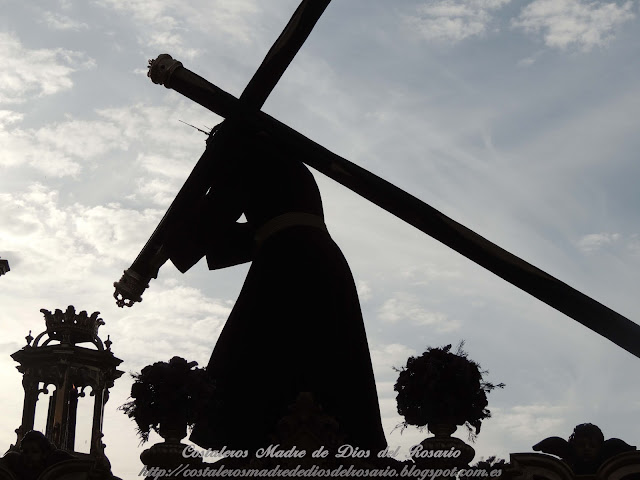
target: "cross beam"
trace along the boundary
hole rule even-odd
[[[521,289],[608,339],[634,355],[640,358],[640,326],[563,282],[491,242],[413,196],[374,174],[335,154],[263,112],[249,109],[239,100],[184,67],[165,53],[151,64],[149,73],[153,81],[175,90],[222,117],[237,119],[254,131],[264,131],[284,149],[295,155],[298,159],[439,241]]]
[[[303,0],[284,30],[238,100],[184,67],[166,54],[150,63],[150,76],[154,82],[175,90],[223,117],[235,119],[252,128],[265,131],[283,148],[310,166],[333,179],[516,286],[610,340],[640,358],[640,326],[582,293],[489,241],[416,198],[364,169],[333,153],[259,110],[314,26],[330,0]],[[151,278],[156,278],[160,267],[169,259],[163,248],[164,237],[177,217],[207,191],[212,159],[212,142],[217,141],[214,135],[209,139],[207,148],[162,220],[132,265],[115,285],[115,296],[119,306],[130,306],[139,301]]]

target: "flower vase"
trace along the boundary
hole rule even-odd
[[[186,413],[183,408],[178,407],[174,409],[168,409],[169,413],[160,423],[158,432],[165,442],[158,443],[143,452],[140,456],[142,462],[147,468],[156,467],[171,471],[177,469],[182,465],[188,464],[189,469],[197,468],[203,464],[202,459],[199,455],[194,455],[194,451],[190,451],[189,455],[184,455],[185,449],[190,448],[180,441],[187,436],[187,426]],[[170,480],[172,477],[163,477]]]
[[[170,415],[161,422],[159,428],[159,435],[165,440],[165,444],[172,445],[176,444],[180,445],[182,439],[186,437],[187,433],[187,427],[186,414],[181,414],[181,412],[175,412],[178,414]]]
[[[475,457],[475,450],[460,439],[450,436],[457,430],[457,425],[452,422],[445,421],[443,422],[432,422],[427,425],[428,430],[435,435],[424,440],[420,444],[421,449],[417,449],[412,457],[417,466],[421,468],[449,469],[456,467],[459,469],[468,467],[469,463]]]

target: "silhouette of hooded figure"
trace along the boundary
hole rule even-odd
[[[224,125],[216,134],[214,157],[211,188],[191,218],[184,218],[180,232],[167,244],[171,260],[183,273],[205,253],[210,270],[253,261],[239,296],[215,346],[207,370],[217,383],[220,407],[205,411],[196,423],[190,439],[202,447],[254,450],[270,443],[268,435],[274,433],[277,420],[282,417],[301,391],[309,391],[326,412],[336,418],[347,443],[372,451],[372,456],[386,446],[365,330],[353,276],[343,255],[328,233],[324,223],[321,197],[315,180],[305,165],[274,147],[264,135],[239,134]],[[247,220],[245,224],[235,222],[243,212]]]

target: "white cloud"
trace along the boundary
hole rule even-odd
[[[140,43],[174,53],[180,57],[193,58],[200,53],[200,49],[189,47],[181,32],[199,32],[219,36],[232,43],[250,44],[255,34],[249,20],[259,12],[258,3],[252,0],[217,1],[211,2],[202,0],[187,2],[175,0],[100,0],[98,4],[125,14],[144,26],[140,29],[142,33],[139,38]]]
[[[416,355],[416,351],[406,345],[398,344],[388,344],[369,348],[374,370],[386,376],[390,375],[395,378],[398,374],[393,371],[392,368],[399,368],[406,365],[408,357]],[[381,386],[389,387],[388,382]],[[395,379],[390,390],[393,391],[392,387],[395,383]],[[390,389],[386,388],[382,389],[386,391]]]
[[[76,243],[90,249],[98,254],[104,263],[111,263],[116,260],[123,261],[132,260],[142,244],[140,231],[150,231],[152,226],[159,220],[159,210],[149,210],[139,211],[124,209],[119,204],[99,205],[90,208],[76,203],[71,209],[70,234],[76,237]]]
[[[454,331],[460,329],[460,321],[449,319],[446,314],[439,312],[432,312],[424,309],[420,304],[417,298],[411,295],[400,293],[396,293],[394,298],[385,301],[379,311],[378,316],[383,322],[392,323],[402,322],[417,326],[427,326],[435,328],[436,332],[441,333]]]
[[[172,179],[184,179],[185,171],[184,166],[180,163],[173,161],[165,156],[156,153],[150,154],[142,153],[137,156],[137,162],[146,170],[151,173]],[[195,163],[192,159],[191,161]]]
[[[367,282],[363,280],[359,280],[356,285],[359,298],[362,303],[366,302],[372,298],[372,292],[371,288]]]
[[[8,110],[0,110],[0,126],[8,125],[22,121],[24,115],[21,113]]]
[[[146,175],[140,193],[147,195],[156,203],[165,206],[170,192],[174,196],[180,185],[180,180],[184,180],[195,164],[204,147],[204,142],[198,144],[186,126],[184,130],[176,129],[178,108],[189,118],[200,118],[203,114],[194,112],[193,107],[151,107],[138,104],[132,106],[97,111],[98,120],[86,120],[69,118],[64,121],[51,123],[36,129],[24,129],[18,124],[25,119],[23,114],[7,110],[0,110],[0,143],[4,147],[0,157],[0,166],[14,167],[26,164],[51,177],[78,176],[86,164],[115,150],[128,151],[140,147],[145,143],[145,154],[127,153],[127,155],[138,158],[134,165],[153,175]]]
[[[492,423],[495,423],[494,428],[498,428],[506,434],[508,433],[516,437],[534,441],[539,441],[551,431],[557,432],[561,430],[565,422],[565,418],[569,409],[564,406],[558,406],[534,404],[532,405],[517,405],[506,410],[496,408],[492,408]]]
[[[542,54],[543,54],[544,50],[539,50],[533,54],[520,60],[517,62],[517,66],[522,67],[529,67],[535,63]]]
[[[25,48],[17,37],[8,33],[0,32],[0,62],[3,66],[0,76],[0,103],[22,103],[28,98],[50,95],[69,89],[73,86],[71,74],[76,71],[93,67],[95,63],[83,53],[59,48],[55,49],[31,49]]]
[[[0,123],[0,142],[3,146],[3,150],[0,156],[0,166],[9,167],[15,167],[26,163],[31,165],[38,170],[53,177],[74,176],[80,172],[81,167],[77,160],[70,157],[64,152],[53,149],[46,141],[38,142],[36,130],[24,130],[19,128],[7,129]],[[6,124],[18,121],[22,118],[16,116],[7,118]]]
[[[82,163],[89,159],[99,156],[114,148],[126,148],[127,144],[121,139],[119,127],[114,124],[100,121],[83,121],[73,120],[47,125],[38,129],[4,128],[8,124],[17,122],[23,119],[22,114],[0,114],[0,142],[3,146],[3,151],[0,160],[0,165],[7,166],[16,166],[27,163],[36,169],[52,177],[77,176],[80,172]]]
[[[179,102],[172,106],[151,106],[139,103],[134,105],[124,107],[96,110],[102,120],[110,122],[118,126],[124,137],[130,140],[142,141],[146,142],[145,151],[149,154],[139,158],[158,172],[158,158],[165,158],[169,155],[180,157],[183,161],[194,162],[189,153],[204,150],[206,137],[202,134],[183,124],[177,120],[181,119],[196,125],[212,125],[221,118],[214,114],[204,111],[200,106],[190,102]],[[149,153],[149,144],[153,152],[157,150],[158,154]],[[201,143],[193,140],[200,137]]]
[[[101,121],[89,121],[71,120],[65,122],[49,125],[39,129],[35,132],[35,140],[47,145],[47,148],[52,148],[73,156],[87,158],[99,156],[114,148],[127,149],[127,144],[121,136],[120,127],[112,123]]]
[[[25,192],[14,194],[0,194],[0,223],[3,227],[0,233],[0,242],[4,249],[14,251],[23,263],[22,270],[45,272],[54,278],[59,276],[57,258],[64,262],[65,275],[75,278],[87,277],[88,268],[98,268],[132,260],[162,213],[155,210],[138,211],[125,209],[116,204],[93,206],[87,206],[78,203],[65,207],[60,204],[59,192],[36,183]]]
[[[118,345],[118,353],[126,357],[135,358],[134,364],[130,364],[129,369],[139,369],[146,364],[158,361],[167,361],[175,355],[199,362],[200,367],[205,366],[221,330],[231,310],[230,306],[221,300],[208,298],[198,289],[169,281],[158,280],[143,296],[143,302],[132,310],[125,310],[126,315],[121,318],[118,323],[119,340]],[[149,332],[153,332],[153,345],[149,344]]]
[[[456,278],[460,278],[462,275],[460,271],[451,269],[434,263],[422,263],[418,265],[412,265],[404,269],[401,273],[402,277],[408,281],[410,281],[412,285],[421,286],[432,284],[435,281],[449,281]]]
[[[595,234],[589,234],[582,237],[577,244],[580,250],[585,253],[590,253],[600,249],[605,246],[615,244],[620,238],[620,234],[616,233],[597,233]]]
[[[585,51],[604,46],[613,38],[615,29],[625,22],[636,17],[632,11],[633,1],[627,1],[620,5],[615,2],[572,0],[534,0],[522,10],[518,18],[513,20],[512,25],[531,33],[542,33],[546,46],[563,49],[573,46]]]
[[[64,15],[57,13],[49,11],[42,12],[42,21],[50,28],[57,30],[72,30],[76,31],[88,29],[89,27],[87,24],[74,20]]]
[[[150,179],[138,179],[136,182],[137,187],[136,192],[159,206],[168,207],[171,203],[179,190],[180,186],[177,182],[173,182],[158,178],[152,178]]]
[[[426,39],[447,42],[458,42],[470,37],[485,34],[493,19],[492,12],[506,5],[510,0],[429,0],[418,7],[416,15],[408,19],[409,23],[421,33]]]

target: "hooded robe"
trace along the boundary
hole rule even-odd
[[[324,412],[335,417],[347,443],[376,453],[386,447],[374,378],[363,320],[353,276],[343,255],[324,225],[321,197],[315,180],[305,165],[271,144],[263,136],[232,133],[223,126],[217,137],[212,186],[193,219],[184,218],[192,226],[181,229],[191,237],[169,249],[172,261],[183,272],[205,253],[210,270],[252,261],[243,287],[215,346],[206,372],[217,382],[216,407],[204,411],[195,425],[190,440],[204,448],[253,450],[269,444],[276,425],[300,392],[310,391]],[[244,225],[235,222],[243,212],[247,221]]]

